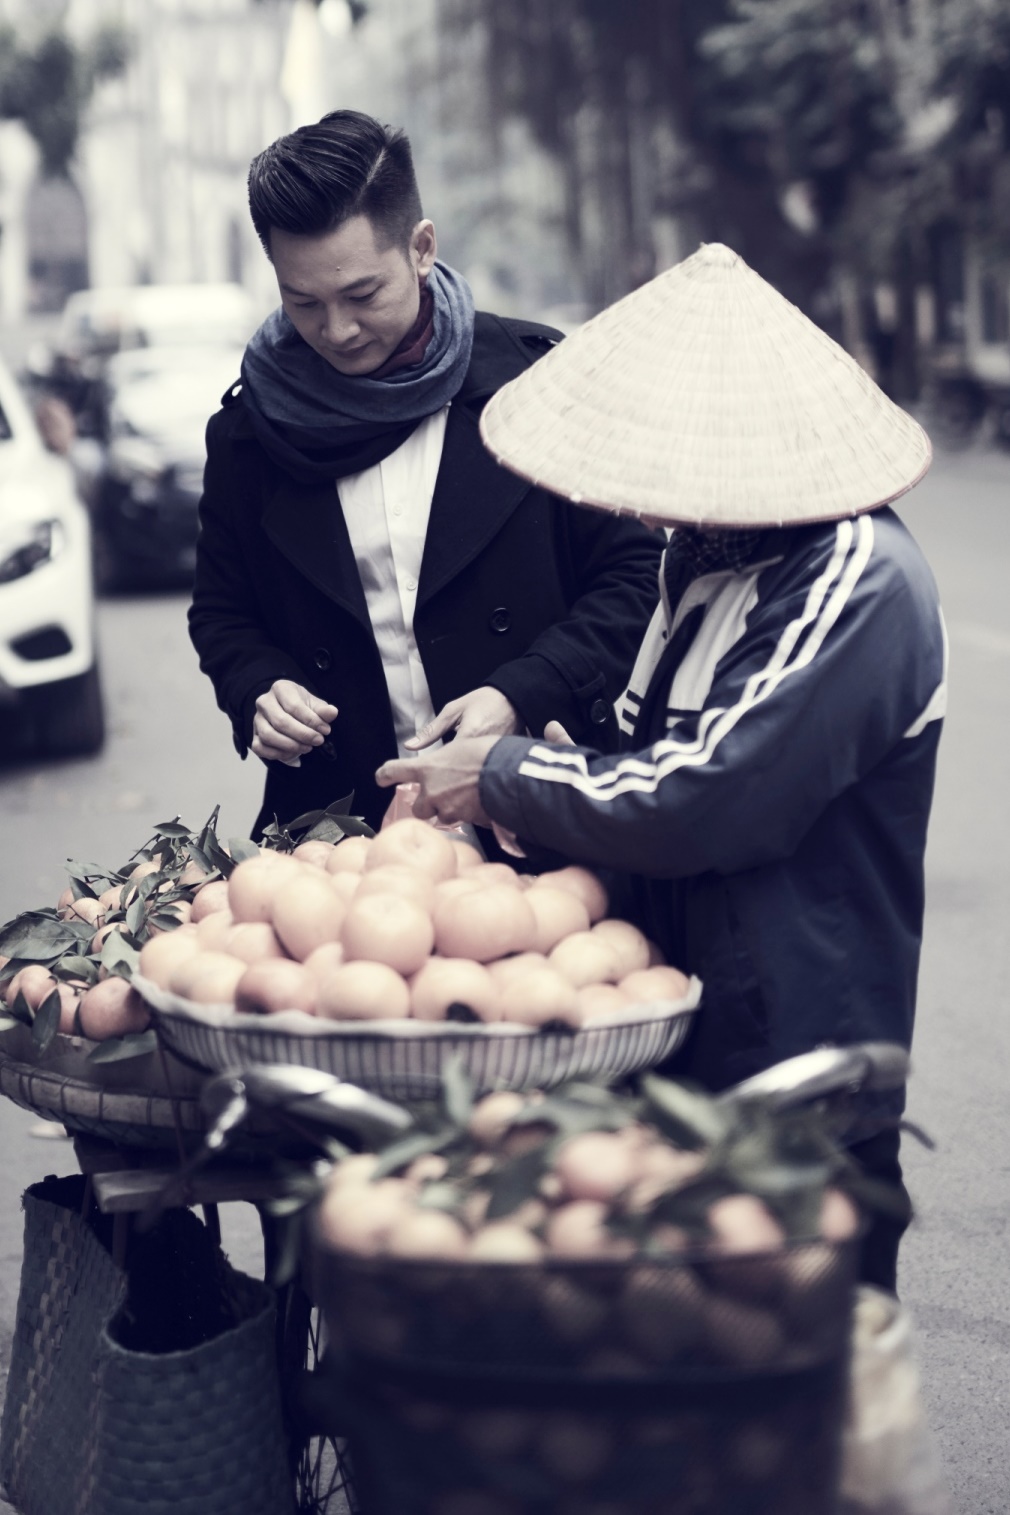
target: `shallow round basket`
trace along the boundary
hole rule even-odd
[[[178,1133],[196,1140],[209,1124],[197,1097],[203,1077],[168,1053],[152,1052],[123,1062],[94,1063],[88,1057],[96,1044],[80,1037],[57,1034],[45,1052],[40,1051],[28,1027],[17,1026],[0,1034],[0,1093],[40,1117],[63,1124],[71,1133],[95,1136],[124,1145],[152,1147],[175,1147]]]
[[[394,1100],[422,1100],[438,1097],[445,1066],[458,1055],[478,1094],[495,1089],[548,1088],[574,1078],[614,1080],[661,1063],[681,1045],[701,1000],[701,983],[693,978],[683,1001],[637,1006],[617,1018],[574,1031],[529,1028],[509,1023],[475,1024],[419,1022],[407,1019],[363,1022],[324,1021],[296,1010],[265,1016],[236,1013],[231,1006],[197,1006],[138,977],[133,982],[151,1009],[160,1039],[175,1055],[203,1069],[219,1071],[268,1064],[294,1064],[316,1068]]]

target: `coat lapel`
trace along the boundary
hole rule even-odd
[[[263,514],[263,527],[270,540],[309,581],[366,627],[370,626],[368,608],[336,489],[332,484],[310,485],[297,483],[280,473],[276,486],[268,498]]]
[[[532,486],[496,463],[480,439],[478,420],[464,404],[454,403],[450,410],[432,504],[419,581],[417,608],[423,604],[472,562],[494,536]]]

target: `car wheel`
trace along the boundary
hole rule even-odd
[[[56,756],[89,754],[101,750],[105,735],[104,708],[99,670],[96,664],[83,675],[36,688],[30,692],[36,749],[43,754]]]

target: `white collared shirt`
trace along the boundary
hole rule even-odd
[[[374,635],[384,669],[400,757],[408,755],[403,744],[435,715],[413,628],[414,609],[431,506],[443,445],[449,406],[422,421],[400,447],[374,467],[338,480],[338,494],[362,584]]]

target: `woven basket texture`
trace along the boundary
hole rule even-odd
[[[10,1376],[0,1436],[0,1478],[22,1515],[224,1515],[286,1515],[294,1506],[277,1375],[273,1294],[266,1286],[233,1270],[190,1211],[173,1211],[131,1248],[126,1272],[114,1265],[101,1234],[108,1225],[80,1219],[83,1179],[49,1180],[26,1191],[25,1251]]]

